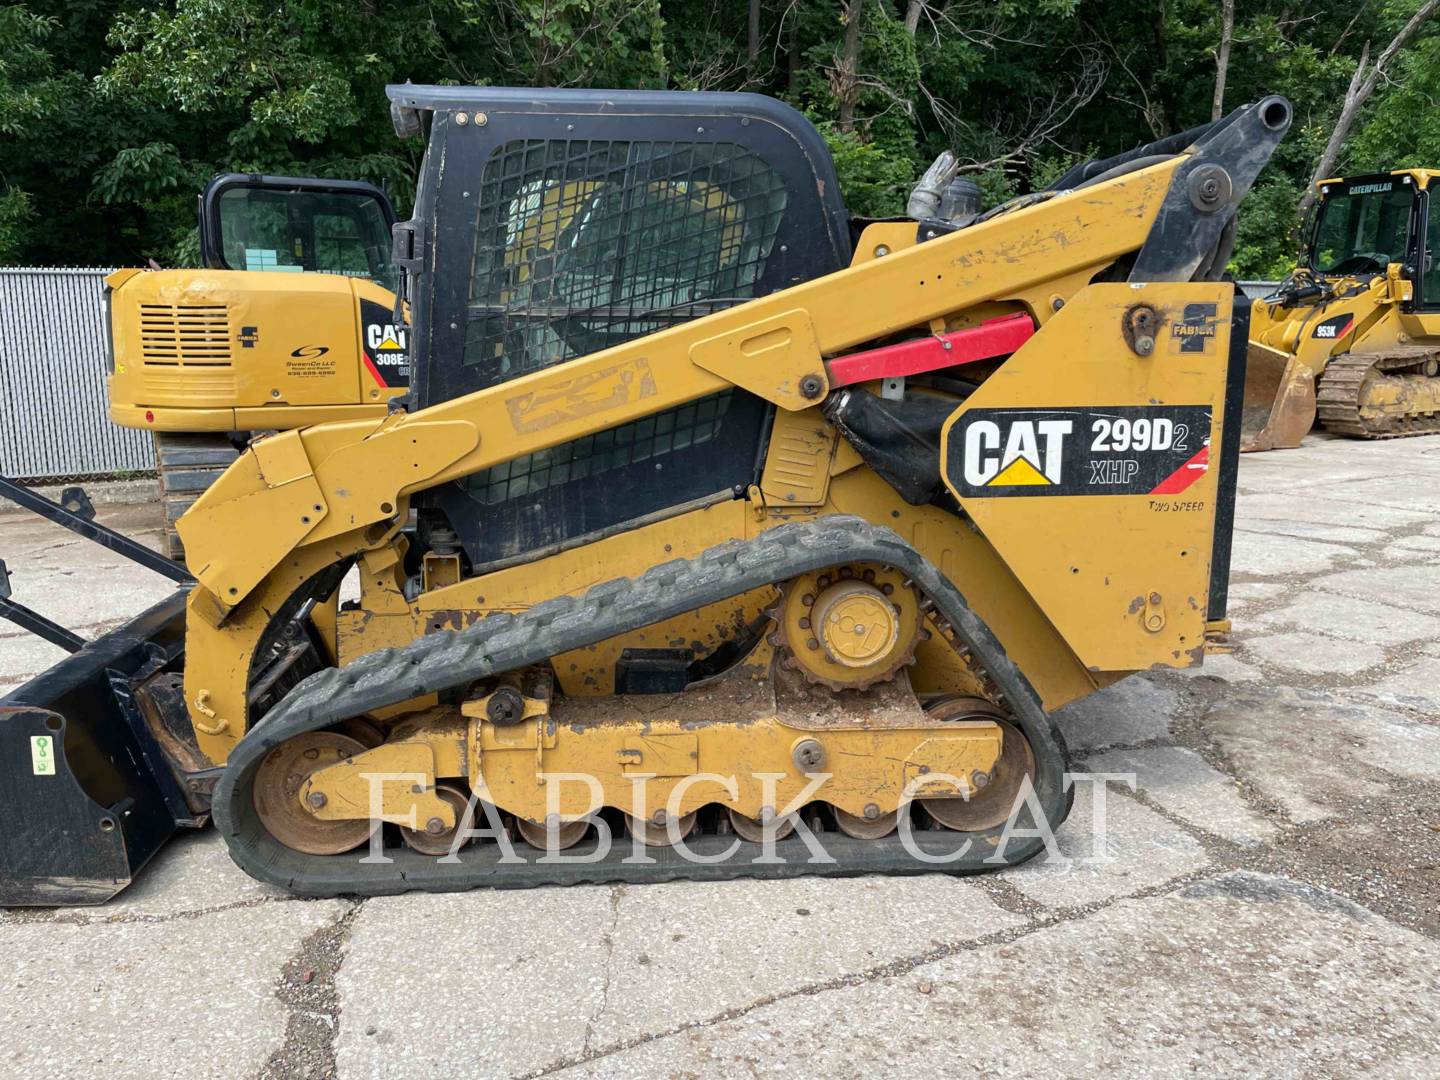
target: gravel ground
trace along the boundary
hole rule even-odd
[[[1144,673],[1061,713],[1080,770],[1134,777],[1107,787],[1105,862],[1095,862],[1095,799],[1083,786],[1055,856],[988,878],[871,878],[597,887],[309,902],[287,898],[236,871],[212,832],[175,841],[124,895],[104,908],[0,914],[0,1068],[13,1075],[428,1076],[447,1070],[487,1076],[856,1075],[935,1066],[989,1075],[1189,1076],[1198,1071],[1275,1076],[1434,1075],[1440,1034],[1440,438],[1359,444],[1313,435],[1302,449],[1243,459],[1232,584],[1235,651],[1192,673]],[[0,512],[0,548],[20,599],[86,635],[99,633],[168,592],[167,585],[30,516]],[[44,668],[61,654],[0,626],[0,690]],[[132,501],[99,505],[102,521],[156,544],[158,508],[142,485]]]

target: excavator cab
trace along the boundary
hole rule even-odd
[[[1440,204],[1429,190],[1437,173],[1419,169],[1321,181],[1300,266],[1255,310],[1248,358],[1242,448],[1247,451],[1297,447],[1318,417],[1328,430],[1360,437],[1390,437],[1432,430],[1440,387],[1435,381],[1435,350],[1418,345],[1438,330],[1433,312],[1440,311],[1440,269],[1434,253],[1440,242]]]
[[[165,548],[172,558],[184,557],[174,523],[231,462],[253,433],[340,420],[380,418],[408,384],[407,334],[395,312],[399,273],[390,246],[396,212],[383,189],[364,181],[231,173],[216,176],[198,198],[202,269],[117,270],[106,279],[109,417],[118,425],[151,432],[165,511]]]

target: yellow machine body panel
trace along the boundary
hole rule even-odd
[[[916,539],[954,581],[974,581],[987,620],[1012,648],[1035,659],[1026,676],[1057,706],[1098,684],[1085,674],[1199,662],[1209,551],[1196,549],[1213,524],[1213,485],[1197,488],[1200,512],[1156,513],[1144,497],[1012,499],[993,512],[987,500],[970,500],[983,530],[985,515],[1028,515],[1027,521],[994,519],[989,543],[978,542],[952,514],[907,504],[851,455],[841,457],[822,417],[805,407],[804,380],[828,384],[824,358],[884,334],[982,310],[1009,296],[1045,297],[1032,311],[1041,329],[1001,371],[1033,351],[1034,359],[987,394],[998,405],[1021,400],[1147,409],[1157,395],[1205,413],[1187,434],[1193,450],[1220,428],[1216,401],[1225,386],[1225,285],[1083,285],[1080,277],[1142,243],[1168,189],[1173,165],[1141,169],[1073,200],[1015,212],[959,236],[908,247],[784,292],[406,415],[279,434],[254,447],[210,488],[180,524],[191,570],[201,581],[190,600],[186,676],[190,702],[203,696],[215,717],[201,717],[200,745],[219,762],[243,733],[249,657],[272,612],[303,580],[351,552],[360,554],[365,597],[358,612],[340,614],[341,659],[554,596],[786,522],[840,511],[860,514]],[[739,383],[809,423],[782,422],[766,469],[774,498],[757,490],[746,512],[705,510],[404,599],[400,533],[406,494]],[[1044,536],[1077,512],[1086,521],[1087,585],[1078,590],[1059,545],[1047,556],[1058,565],[1039,572]],[[1156,355],[1141,361],[1126,344],[1123,321],[1141,300],[1164,314]],[[720,336],[742,342],[769,335],[777,326],[814,328],[803,335],[788,333],[763,366],[743,346],[726,353],[709,347]],[[1098,553],[1153,545],[1157,552],[1108,588]],[[802,458],[805,446],[856,473],[831,478],[824,503]],[[1169,630],[1146,633],[1129,605],[1152,590],[1162,594]],[[233,542],[258,512],[270,523],[265,544]],[[1198,339],[1206,350],[1177,359],[1171,349]],[[1029,528],[1033,554],[1014,544],[1014,533]],[[1187,315],[1186,303],[1202,297],[1204,318]],[[1201,338],[1169,336],[1175,326],[1192,326]],[[1056,289],[1075,289],[1057,307],[1048,299]],[[1084,638],[1083,659],[1071,651]]]
[[[392,326],[393,293],[365,280],[329,274],[210,270],[116,271],[106,281],[112,343],[112,369],[107,379],[110,419],[123,426],[160,432],[216,432],[286,429],[337,420],[383,417],[390,397],[403,391],[408,378],[405,332]]]
[[[1092,285],[1074,298],[1049,323],[971,396],[945,426],[943,457],[948,487],[1015,575],[1019,588],[1041,608],[1083,664],[1092,671],[1115,671],[1154,666],[1189,667],[1203,655],[1218,472],[1210,467],[1211,450],[1223,436],[1232,288],[1227,282],[1208,285]],[[1154,343],[1140,344],[1140,331]]]

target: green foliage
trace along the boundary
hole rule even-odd
[[[14,187],[6,187],[0,194],[0,263],[12,262],[22,250],[27,231],[31,224],[32,208],[31,199],[27,193]]]
[[[22,5],[0,6],[0,133],[8,137],[21,137],[31,133],[63,105],[67,90],[65,74],[56,75],[47,44],[58,25],[55,19],[34,14]]]
[[[1258,184],[1247,197],[1239,217],[1236,244],[1230,265],[1231,270],[1239,280],[1276,280],[1285,276],[1294,267],[1300,249],[1298,225],[1295,212],[1303,187],[1281,176],[1273,176]]]
[[[107,204],[131,202],[147,203],[186,187],[193,187],[195,178],[181,160],[176,147],[168,143],[152,142],[142,146],[122,148],[112,160],[97,171],[92,186],[94,194]]]
[[[879,145],[865,141],[858,134],[839,132],[832,121],[822,121],[818,126],[829,145],[846,203],[853,214],[863,217],[884,217],[902,214],[908,193],[916,178],[915,162],[907,156],[895,156]]]
[[[1356,172],[1409,167],[1440,168],[1440,111],[1435,107],[1440,94],[1440,37],[1432,37],[1416,43],[1408,53],[1402,55],[1394,83],[1381,92],[1348,145],[1343,163],[1348,170]]]
[[[363,178],[384,184],[407,209],[420,148],[394,138],[383,89],[389,81],[754,91],[780,96],[816,121],[832,150],[846,200],[857,215],[898,215],[916,176],[939,151],[951,149],[990,205],[1048,184],[1079,159],[1109,154],[1209,120],[1221,10],[1214,0],[939,0],[863,0],[850,123],[842,130],[846,0],[761,0],[758,50],[748,50],[748,1],[719,0],[361,0],[28,0],[0,5],[0,127],[8,146],[0,165],[0,258],[44,263],[187,264],[198,258],[193,196],[212,174],[232,170]],[[1289,267],[1296,249],[1295,207],[1337,118],[1345,90],[1367,41],[1373,60],[1420,0],[1379,0],[1357,5],[1238,0],[1225,107],[1278,91],[1295,102],[1296,126],[1243,210],[1232,270],[1244,276],[1275,276]],[[1440,162],[1440,27],[1429,25],[1400,57],[1360,116],[1340,158],[1341,172]]]

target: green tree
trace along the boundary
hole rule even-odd
[[[150,257],[171,265],[195,259],[194,196],[210,175],[231,169],[365,178],[385,185],[405,207],[420,147],[394,138],[383,87],[397,81],[550,86],[749,90],[780,96],[808,114],[829,141],[848,203],[860,215],[900,214],[914,177],[942,150],[951,150],[992,202],[1044,185],[1081,157],[1110,154],[1195,125],[1267,92],[1284,93],[1296,106],[1297,123],[1244,208],[1233,268],[1244,276],[1279,273],[1294,258],[1298,206],[1363,56],[1381,51],[1423,0],[1379,0],[1345,6],[1290,0],[745,0],[433,0],[421,6],[380,0],[133,0],[29,0],[0,7],[0,126],[8,141],[0,172],[0,255],[9,261],[133,264]],[[1410,164],[1440,164],[1440,122],[1430,104],[1440,95],[1440,33],[1427,22],[1359,107],[1335,167],[1351,171]]]

